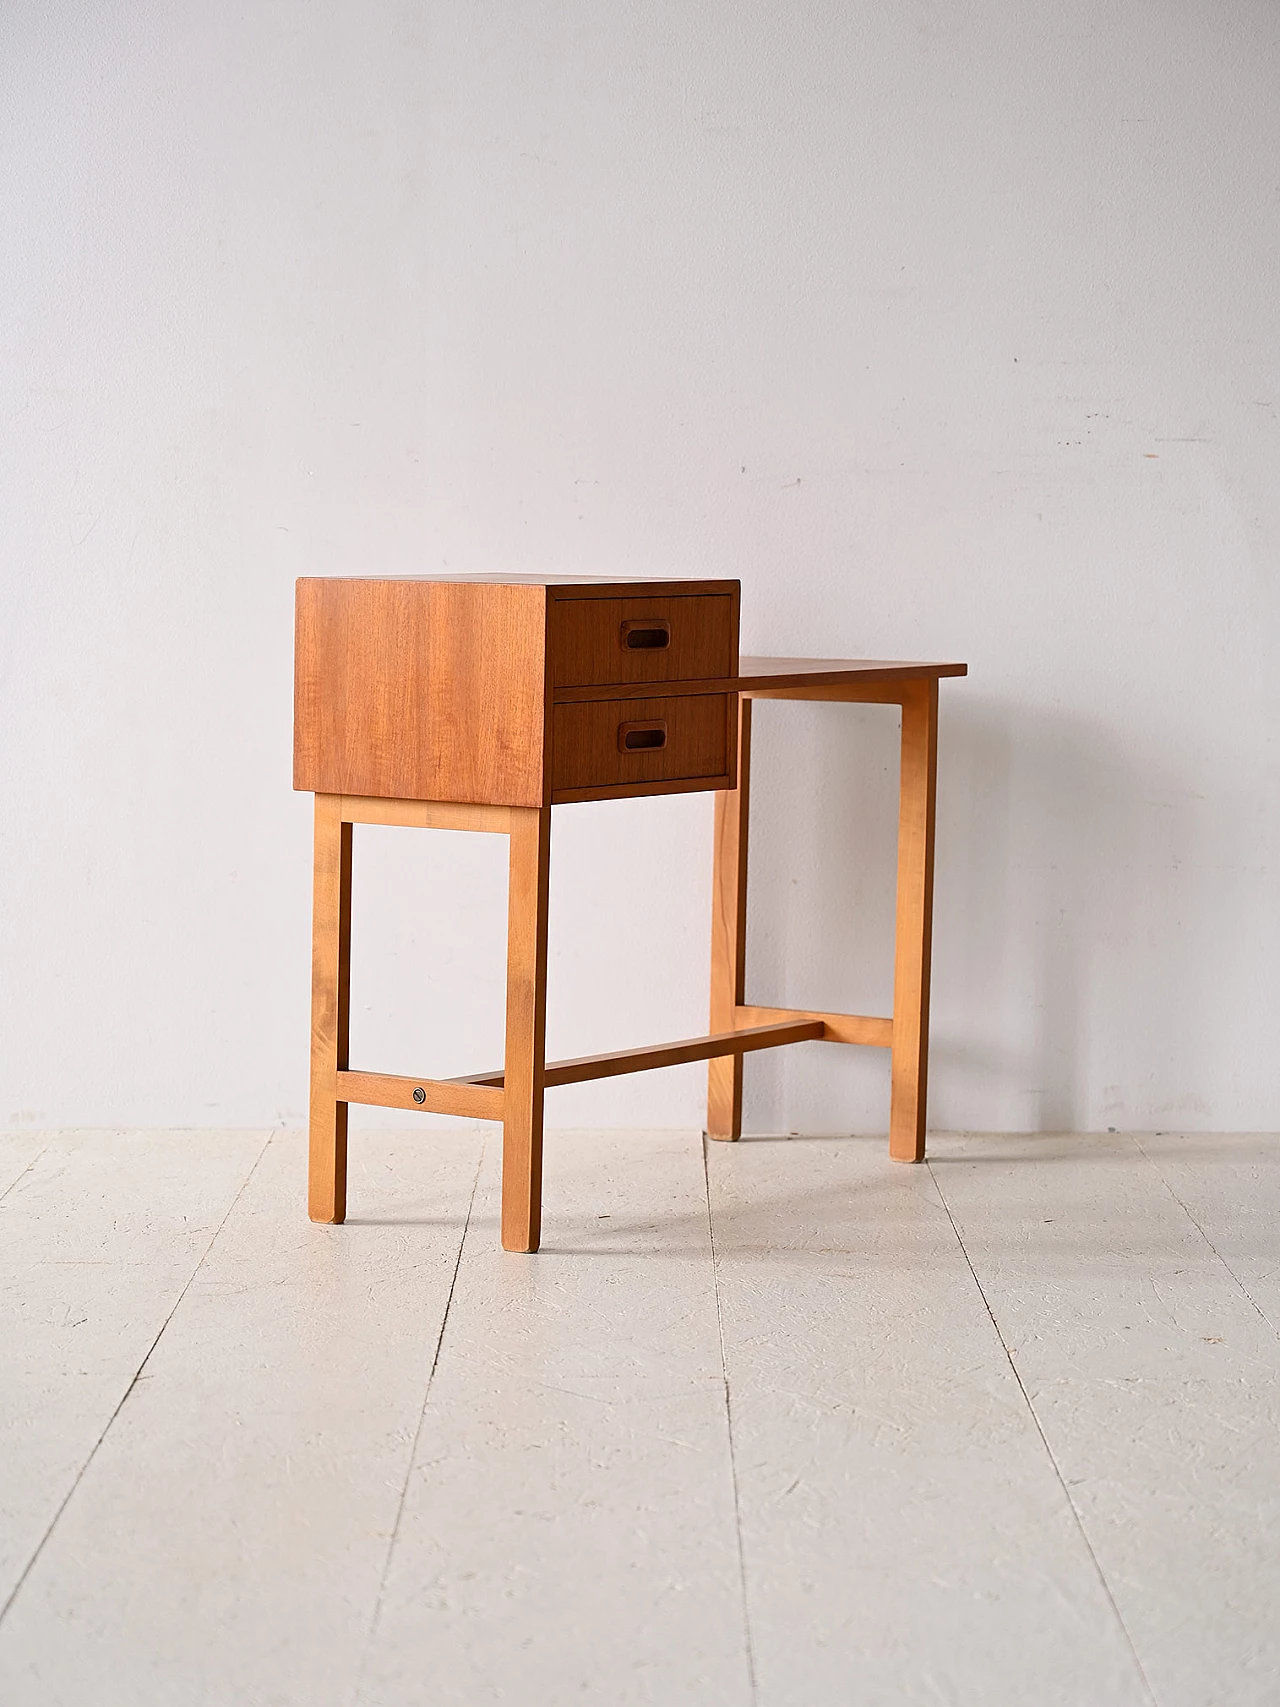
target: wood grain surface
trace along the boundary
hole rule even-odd
[[[797,1042],[822,1040],[824,1023],[820,1017],[795,1016],[778,1023],[770,1023],[674,1041],[546,1063],[543,1074],[544,1087],[550,1088],[746,1053]],[[504,1074],[493,1070],[451,1082],[469,1086],[502,1086]]]
[[[725,1031],[737,1025],[736,1013],[745,996],[746,909],[752,705],[749,698],[739,695],[736,767],[736,787],[718,791],[715,798],[710,977],[710,1025],[713,1032]],[[742,1121],[743,1067],[741,1054],[710,1059],[708,1070],[707,1136],[733,1141],[740,1136]]]
[[[632,699],[624,701],[598,700],[553,707],[552,791],[657,783],[676,779],[719,778],[727,773],[730,760],[729,719],[732,695],[700,695],[677,698]],[[625,723],[666,723],[665,746],[627,751],[619,747],[619,727]]]
[[[549,874],[551,809],[513,812],[509,856],[507,987],[504,1076],[501,1241],[505,1251],[536,1252],[540,1242],[543,1145]]]
[[[347,1164],[348,1111],[346,1102],[337,1098],[337,1074],[348,1066],[352,865],[352,824],[342,822],[338,800],[332,795],[316,795],[314,833],[309,1170],[308,1175],[308,1212],[312,1221],[340,1223],[345,1219]]]
[[[294,787],[322,793],[537,807],[544,799],[546,592],[542,586],[392,580],[302,579],[297,588]]]
[[[738,619],[736,583],[733,592],[682,597],[630,597],[606,600],[557,598],[552,605],[550,624],[551,672],[554,687],[662,683],[672,680],[696,680],[731,677],[736,671]],[[627,650],[623,643],[625,624],[641,624],[647,619],[667,628],[670,642],[662,648]]]
[[[895,1160],[919,1162],[925,1155],[936,793],[938,694],[936,679],[915,683],[904,698],[902,721],[891,1085],[890,1154]]]

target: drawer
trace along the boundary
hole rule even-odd
[[[553,688],[724,679],[737,674],[737,597],[727,592],[685,596],[555,599],[550,612],[550,645]]]
[[[695,787],[720,788],[731,786],[730,775],[736,764],[736,694],[691,694],[662,698],[582,701],[556,705],[553,710],[552,798],[660,792],[663,784],[672,784],[673,792]]]

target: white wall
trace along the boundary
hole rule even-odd
[[[1273,1127],[1280,1123],[1277,888],[1280,475],[1280,10],[1269,0],[827,0],[299,1],[242,5],[9,2],[3,9],[3,534],[0,1122],[197,1124],[299,1121],[306,1102],[310,802],[289,792],[292,584],[295,575],[509,570],[741,576],[745,650],[965,659],[970,679],[943,686],[932,1116],[937,1127]],[[853,1007],[889,1001],[894,713],[785,705],[759,712],[752,997]],[[704,1029],[711,797],[563,808],[556,816],[551,1049],[568,1054]],[[369,1067],[449,1074],[490,1065],[500,1050],[504,875],[497,841],[368,830],[357,848],[356,1058]],[[749,1121],[755,1129],[876,1130],[887,1123],[886,1060],[808,1045],[749,1065]],[[555,1094],[553,1124],[698,1124],[704,1072],[694,1067]]]

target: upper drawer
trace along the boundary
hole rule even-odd
[[[557,599],[551,608],[550,641],[552,684],[555,688],[732,678],[737,666],[737,599],[728,592],[687,596]]]

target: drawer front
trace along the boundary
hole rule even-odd
[[[599,789],[625,793],[628,788],[705,778],[708,786],[724,787],[731,760],[730,714],[735,696],[689,694],[676,697],[575,702],[553,707],[552,792],[558,794]]]
[[[731,593],[647,598],[639,595],[616,599],[558,599],[552,606],[551,637],[553,687],[603,686],[636,683],[723,679],[737,674],[737,601]]]

